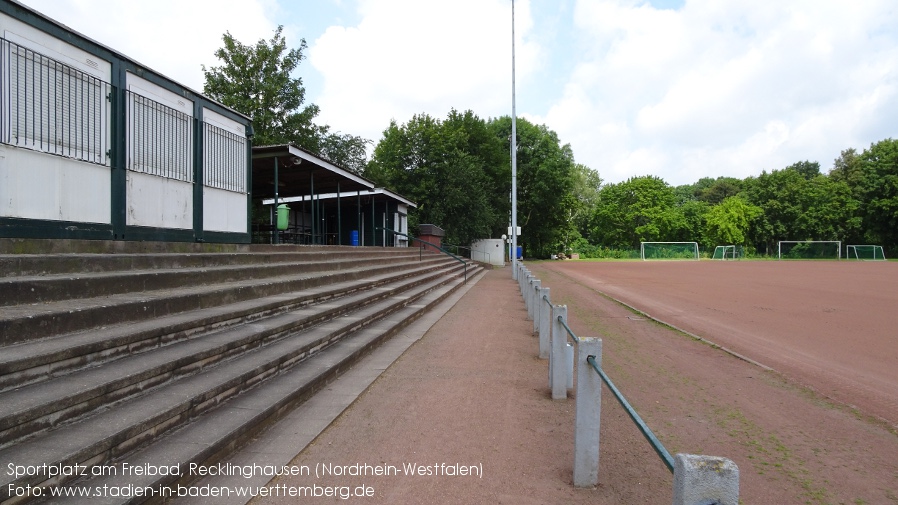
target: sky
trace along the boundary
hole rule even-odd
[[[878,141],[898,135],[898,2],[883,0],[523,0],[514,1],[514,60],[512,56],[512,1],[505,0],[19,0],[25,4],[199,92],[204,83],[202,68],[219,65],[214,55],[227,31],[246,45],[270,37],[281,24],[289,47],[308,44],[297,72],[306,90],[306,101],[321,107],[316,122],[339,132],[379,141],[392,120],[404,125],[417,113],[444,119],[451,109],[470,110],[484,119],[512,114],[512,61],[514,61],[515,114],[555,131],[563,144],[570,144],[576,161],[597,171],[607,184],[638,176],[655,175],[674,185],[691,184],[704,177],[748,177],[803,161],[818,161],[825,174],[843,149],[863,150]]]

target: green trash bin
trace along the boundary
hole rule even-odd
[[[290,207],[286,204],[282,204],[277,206],[277,229],[282,231],[288,229],[289,225],[289,213]]]

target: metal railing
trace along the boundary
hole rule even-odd
[[[671,455],[614,384],[601,367],[602,351],[602,340],[597,338],[578,337],[568,324],[566,305],[552,305],[549,296],[549,288],[542,287],[540,281],[522,264],[518,264],[517,279],[530,318],[534,320],[534,331],[539,332],[539,356],[549,359],[549,385],[553,399],[566,399],[568,390],[573,387],[574,369],[576,363],[576,392],[573,484],[578,487],[592,487],[598,483],[601,409],[601,384],[607,386],[674,477],[673,490],[673,505],[695,505],[704,504],[737,505],[739,493],[739,474],[737,466],[728,459],[710,456],[683,454]],[[569,340],[576,345],[576,352],[570,344]]]
[[[381,230],[406,237],[411,241],[417,241],[422,244],[419,251],[419,260],[423,258],[423,251],[426,245],[432,247],[460,262],[464,265],[464,282],[467,283],[467,271],[468,263],[462,258],[450,252],[441,246],[409,235],[404,233],[395,231],[384,227],[376,227],[375,230]]]
[[[488,252],[473,249],[472,247],[468,247],[456,245],[447,244],[445,248],[455,248],[457,255],[460,255],[457,250],[468,250],[467,257],[473,261],[479,261],[483,263],[492,264],[491,258],[491,254]],[[485,259],[479,260],[475,258],[475,255],[481,255],[479,256]]]
[[[194,182],[193,159],[193,134],[194,120],[190,115],[131,91],[126,91],[127,115],[128,121],[127,168],[132,171],[188,182]]]
[[[247,171],[246,146],[247,141],[245,137],[211,124],[203,122],[203,159],[204,163],[203,172],[203,181],[205,186],[241,193],[246,193]]]

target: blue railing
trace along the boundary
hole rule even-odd
[[[574,485],[580,487],[590,487],[598,484],[601,387],[603,382],[613,394],[665,465],[674,475],[674,505],[695,505],[712,503],[722,505],[738,504],[739,473],[735,463],[724,458],[684,454],[671,455],[604,371],[601,367],[602,339],[577,336],[568,324],[566,305],[552,305],[548,290],[521,262],[516,276],[530,318],[534,320],[534,330],[539,333],[539,357],[549,359],[549,384],[553,399],[567,399],[567,389],[572,385],[576,363],[576,402],[574,452]],[[576,345],[576,353],[570,344],[569,340]]]

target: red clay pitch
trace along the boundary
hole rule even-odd
[[[556,262],[542,265],[639,309],[660,320],[704,338],[772,368],[836,401],[857,407],[860,411],[883,419],[898,427],[898,284],[898,264],[890,262],[752,261],[649,261],[645,262]]]

